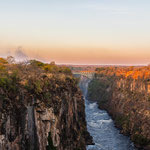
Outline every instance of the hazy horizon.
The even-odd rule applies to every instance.
[[[58,64],[69,64],[102,65],[146,65],[150,63],[150,19],[150,1],[146,0],[128,0],[124,1],[120,0],[84,0],[82,1],[78,0],[74,1],[64,0],[65,1],[57,0],[54,1],[50,0],[25,0],[27,1],[19,0],[6,0],[1,2],[0,3],[0,15],[1,19],[0,30],[0,56],[7,57],[5,56],[11,55],[21,59],[32,58],[38,59],[47,62],[55,61]]]

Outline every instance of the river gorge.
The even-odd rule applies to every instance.
[[[85,78],[86,77],[81,77],[80,87],[83,93],[85,102],[85,111],[86,115],[87,127],[88,131],[93,138],[94,145],[91,145],[87,146],[87,150],[136,150],[136,149],[128,136],[124,136],[123,134],[120,134],[120,130],[119,130],[115,127],[114,122],[107,112],[104,110],[99,109],[98,106],[97,102],[93,102],[91,101],[86,99],[86,97],[89,81],[90,83],[90,80]]]
[[[133,143],[130,141],[129,137],[122,135],[118,129],[114,126],[114,123],[112,119],[108,114],[106,111],[102,110],[99,109],[97,103],[92,103],[87,100],[85,100],[86,113],[86,117],[87,125],[88,130],[93,138],[95,145],[87,146],[87,150],[135,150]]]
[[[65,66],[58,66],[53,63],[47,64],[34,60],[29,61],[29,65],[23,64],[8,64],[6,60],[2,59],[4,63],[0,64],[1,68],[0,75],[0,150],[134,150],[137,148],[143,150],[150,150],[150,83],[149,74],[145,70],[150,68],[137,68],[133,71],[129,71],[134,68],[118,68],[114,67],[100,68],[86,76],[86,72],[79,72],[78,77],[74,76],[73,75],[71,70]]]

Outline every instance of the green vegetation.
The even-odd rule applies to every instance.
[[[35,67],[36,69],[37,67],[40,68],[45,71],[51,73],[63,73],[71,75],[72,74],[70,69],[65,66],[58,67],[60,66],[55,65],[55,62],[51,62],[50,64],[45,63],[35,60],[30,60],[29,62],[31,66]]]
[[[111,90],[110,85],[111,87],[110,81],[108,80],[100,79],[102,80],[97,79],[93,79],[89,84],[87,98],[93,101],[97,101],[99,104],[100,105],[106,103],[109,99],[111,95],[111,92],[110,91],[108,92],[107,90]]]
[[[135,134],[132,138],[133,142],[137,144],[145,146],[145,145],[149,145],[150,141],[150,140],[149,140],[145,137],[144,136],[139,134]]]
[[[130,123],[129,116],[119,115],[116,117],[115,116],[115,121],[118,127],[121,128],[122,128],[123,132],[127,134],[128,132],[129,134],[129,127]]]
[[[53,62],[49,64],[45,63],[35,60],[31,60],[27,62],[21,63],[16,63],[11,57],[8,63],[4,63],[0,64],[4,69],[0,69],[0,115],[3,114],[6,119],[7,122],[7,118],[11,113],[11,118],[14,121],[12,126],[15,128],[15,134],[17,133],[19,136],[20,132],[16,129],[21,128],[21,134],[24,134],[24,123],[28,122],[26,116],[28,112],[28,107],[32,107],[38,114],[42,114],[45,110],[51,115],[51,111],[57,119],[59,122],[55,122],[54,126],[60,130],[60,137],[61,143],[57,146],[60,147],[62,143],[64,149],[70,147],[76,148],[77,147],[82,149],[85,148],[85,138],[90,135],[83,136],[85,135],[80,136],[83,130],[87,130],[86,127],[84,109],[84,104],[81,93],[78,89],[78,79],[74,78],[70,70],[65,66],[58,66]],[[55,150],[57,149],[53,144],[51,133],[49,133],[47,140],[48,140],[48,144],[44,146],[48,150]],[[20,140],[26,143],[30,147],[28,144],[28,137]],[[44,117],[45,118],[40,120],[43,122],[48,122],[47,118]],[[68,114],[72,113],[71,108],[73,111],[73,116],[69,114],[69,120],[68,118]],[[66,126],[67,121],[69,121],[70,126]],[[35,140],[37,140],[37,136],[35,134]],[[71,132],[65,132],[69,130]],[[3,119],[5,123],[5,118]],[[74,143],[72,144],[72,140]],[[3,130],[3,123],[2,128]]]
[[[26,95],[26,101],[31,102],[31,104],[33,99],[37,99],[43,102],[48,107],[53,107],[54,109],[54,113],[58,114],[60,105],[61,105],[59,99],[54,99],[56,91],[58,93],[58,97],[62,90],[69,90],[73,87],[77,87],[77,81],[72,75],[71,70],[64,66],[58,66],[53,62],[49,64],[45,63],[35,60],[31,60],[27,62],[18,64],[13,62],[15,62],[13,57],[9,57],[9,62],[8,64],[6,59],[0,58],[0,92],[1,98],[5,99],[10,106],[6,108],[14,107],[13,106],[18,99],[21,104],[23,97],[22,95]],[[71,90],[76,90],[75,88]]]

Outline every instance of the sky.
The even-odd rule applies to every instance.
[[[60,64],[120,64],[125,65],[150,64],[150,0],[0,0],[0,56],[4,57],[10,55],[17,57],[36,59],[42,60],[48,62],[54,61]]]

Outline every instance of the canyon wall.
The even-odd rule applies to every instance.
[[[90,100],[97,101],[101,109],[104,109],[108,111],[115,121],[116,126],[121,129],[121,133],[125,134],[130,136],[132,141],[133,141],[138,148],[143,148],[141,149],[149,150],[150,148],[150,84],[149,79],[138,78],[136,79],[130,77],[124,78],[126,77],[119,77],[113,74],[112,76],[108,75],[106,75],[96,74],[94,79],[91,81],[89,85],[87,98]]]
[[[9,101],[0,99],[0,149],[19,150],[33,150],[35,149],[46,150],[49,146],[48,140],[52,140],[53,146],[49,148],[51,149],[55,147],[59,150],[85,149],[86,144],[90,144],[91,140],[86,128],[85,116],[84,107],[84,101],[82,97],[81,93],[78,88],[74,83],[72,79],[62,81],[57,78],[54,83],[52,78],[51,82],[53,87],[50,92],[51,94],[51,104],[49,105],[41,100],[33,97],[32,98],[27,95],[23,94],[24,95],[18,95],[18,99],[12,99],[11,105]],[[26,97],[30,99],[30,103],[26,101]]]
[[[78,86],[78,82],[72,75],[70,71],[66,68],[58,67],[54,64],[44,64],[40,62],[34,60],[31,64],[20,65],[16,64],[10,64],[2,65],[3,69],[4,70],[0,70],[0,150],[68,150],[85,150],[87,145],[92,143],[92,139],[87,130],[85,118],[85,111],[84,100],[81,92]]]

